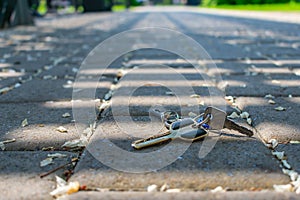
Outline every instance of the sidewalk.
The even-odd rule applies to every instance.
[[[155,197],[165,199],[181,198],[232,199],[298,199],[299,189],[300,158],[298,154],[300,137],[298,120],[300,97],[299,72],[300,60],[299,25],[252,18],[239,18],[228,11],[225,18],[222,11],[196,11],[191,8],[180,8],[163,13],[161,9],[154,13],[146,7],[134,12],[89,14],[52,17],[38,20],[35,27],[18,27],[0,32],[0,56],[0,101],[1,113],[0,142],[7,141],[2,145],[0,171],[0,186],[3,195],[13,199],[53,199],[49,193],[56,188],[55,175],[69,178],[69,182],[79,182],[81,191],[65,197],[71,199],[90,198],[121,199],[142,198],[149,199]],[[190,112],[199,113],[212,104],[226,109],[229,115],[237,111],[234,106],[249,114],[248,120],[256,134],[249,138],[235,131],[225,129],[220,133],[211,132],[208,138],[218,138],[214,147],[204,158],[199,158],[199,152],[206,140],[195,142],[189,146],[179,141],[138,151],[131,148],[131,142],[139,138],[144,138],[165,130],[159,119],[149,118],[149,108],[159,105],[178,112],[187,117]],[[196,51],[179,38],[175,40],[165,31],[146,34],[129,33],[126,41],[107,46],[104,52],[98,51],[88,54],[100,43],[111,36],[130,29],[151,26],[167,28],[186,34],[201,44],[212,59],[197,59],[187,62],[183,57],[157,49],[140,50],[120,55],[121,49],[143,47],[150,42],[154,46],[169,45],[174,52],[186,52],[193,56]],[[103,99],[109,99],[112,91],[111,108],[106,108],[100,118],[89,113],[84,115],[88,109],[97,114]],[[75,98],[90,90],[95,92],[94,98]],[[119,57],[104,71],[106,59]],[[38,176],[66,164],[66,166],[42,178]],[[248,127],[247,120],[240,117],[234,119]],[[81,64],[88,55],[94,58]],[[75,149],[65,144],[71,141]],[[148,193],[160,189],[165,192]],[[91,67],[82,72],[83,66]],[[212,95],[213,91],[224,96]],[[214,62],[218,67],[211,67]],[[166,162],[170,165],[159,165]],[[87,145],[83,139],[88,139]]]

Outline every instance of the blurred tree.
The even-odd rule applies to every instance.
[[[0,0],[0,28],[4,28],[11,25],[11,17],[15,7],[16,1],[17,0]]]
[[[83,0],[83,4],[84,12],[89,12],[106,11],[111,11],[112,7],[112,0]]]
[[[31,14],[29,6],[27,1],[21,0],[17,0],[17,2],[15,6],[15,17],[13,21],[13,25],[32,25],[34,24],[32,15]]]
[[[30,8],[29,10],[28,2],[25,0],[0,0],[0,28],[4,28],[9,27],[15,25],[32,25],[33,23],[33,19],[30,13]],[[15,15],[12,14],[15,12]]]

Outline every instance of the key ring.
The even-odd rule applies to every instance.
[[[168,111],[170,110],[162,112],[157,109],[152,109],[148,112],[153,115],[160,118],[163,123],[165,124],[166,128],[168,128],[169,130],[170,125],[174,122],[180,119],[180,117],[178,113],[174,111]]]
[[[205,118],[199,122],[196,121],[199,120],[201,117],[202,119],[205,113],[203,113],[198,116],[194,118],[195,122],[196,123],[191,126],[194,128],[198,128],[207,123],[212,119],[212,115],[211,114],[207,114]]]
[[[172,122],[176,121],[180,118],[178,113],[174,111],[166,111],[162,113],[162,119],[163,117],[164,121],[168,121]]]

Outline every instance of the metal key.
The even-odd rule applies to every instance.
[[[252,131],[245,127],[238,124],[231,120],[227,118],[227,116],[226,112],[217,108],[213,107],[209,106],[211,107],[207,107],[207,108],[205,111],[203,118],[210,117],[208,124],[210,127],[210,129],[213,129],[220,130],[224,128],[235,130],[250,137],[253,135],[253,131]]]
[[[172,123],[169,131],[163,134],[155,136],[150,137],[146,139],[144,139],[138,140],[132,143],[132,147],[136,148],[134,149],[139,149],[159,144],[170,141],[175,139],[179,139],[192,142],[196,140],[198,140],[204,137],[208,134],[207,130],[203,129],[202,127],[200,128],[193,128],[192,126],[195,122],[194,120],[190,118],[185,118],[187,119],[182,119],[181,121],[177,121]]]

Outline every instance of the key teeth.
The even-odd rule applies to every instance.
[[[133,143],[132,142],[131,147],[133,147],[135,149],[141,149],[139,148]]]

